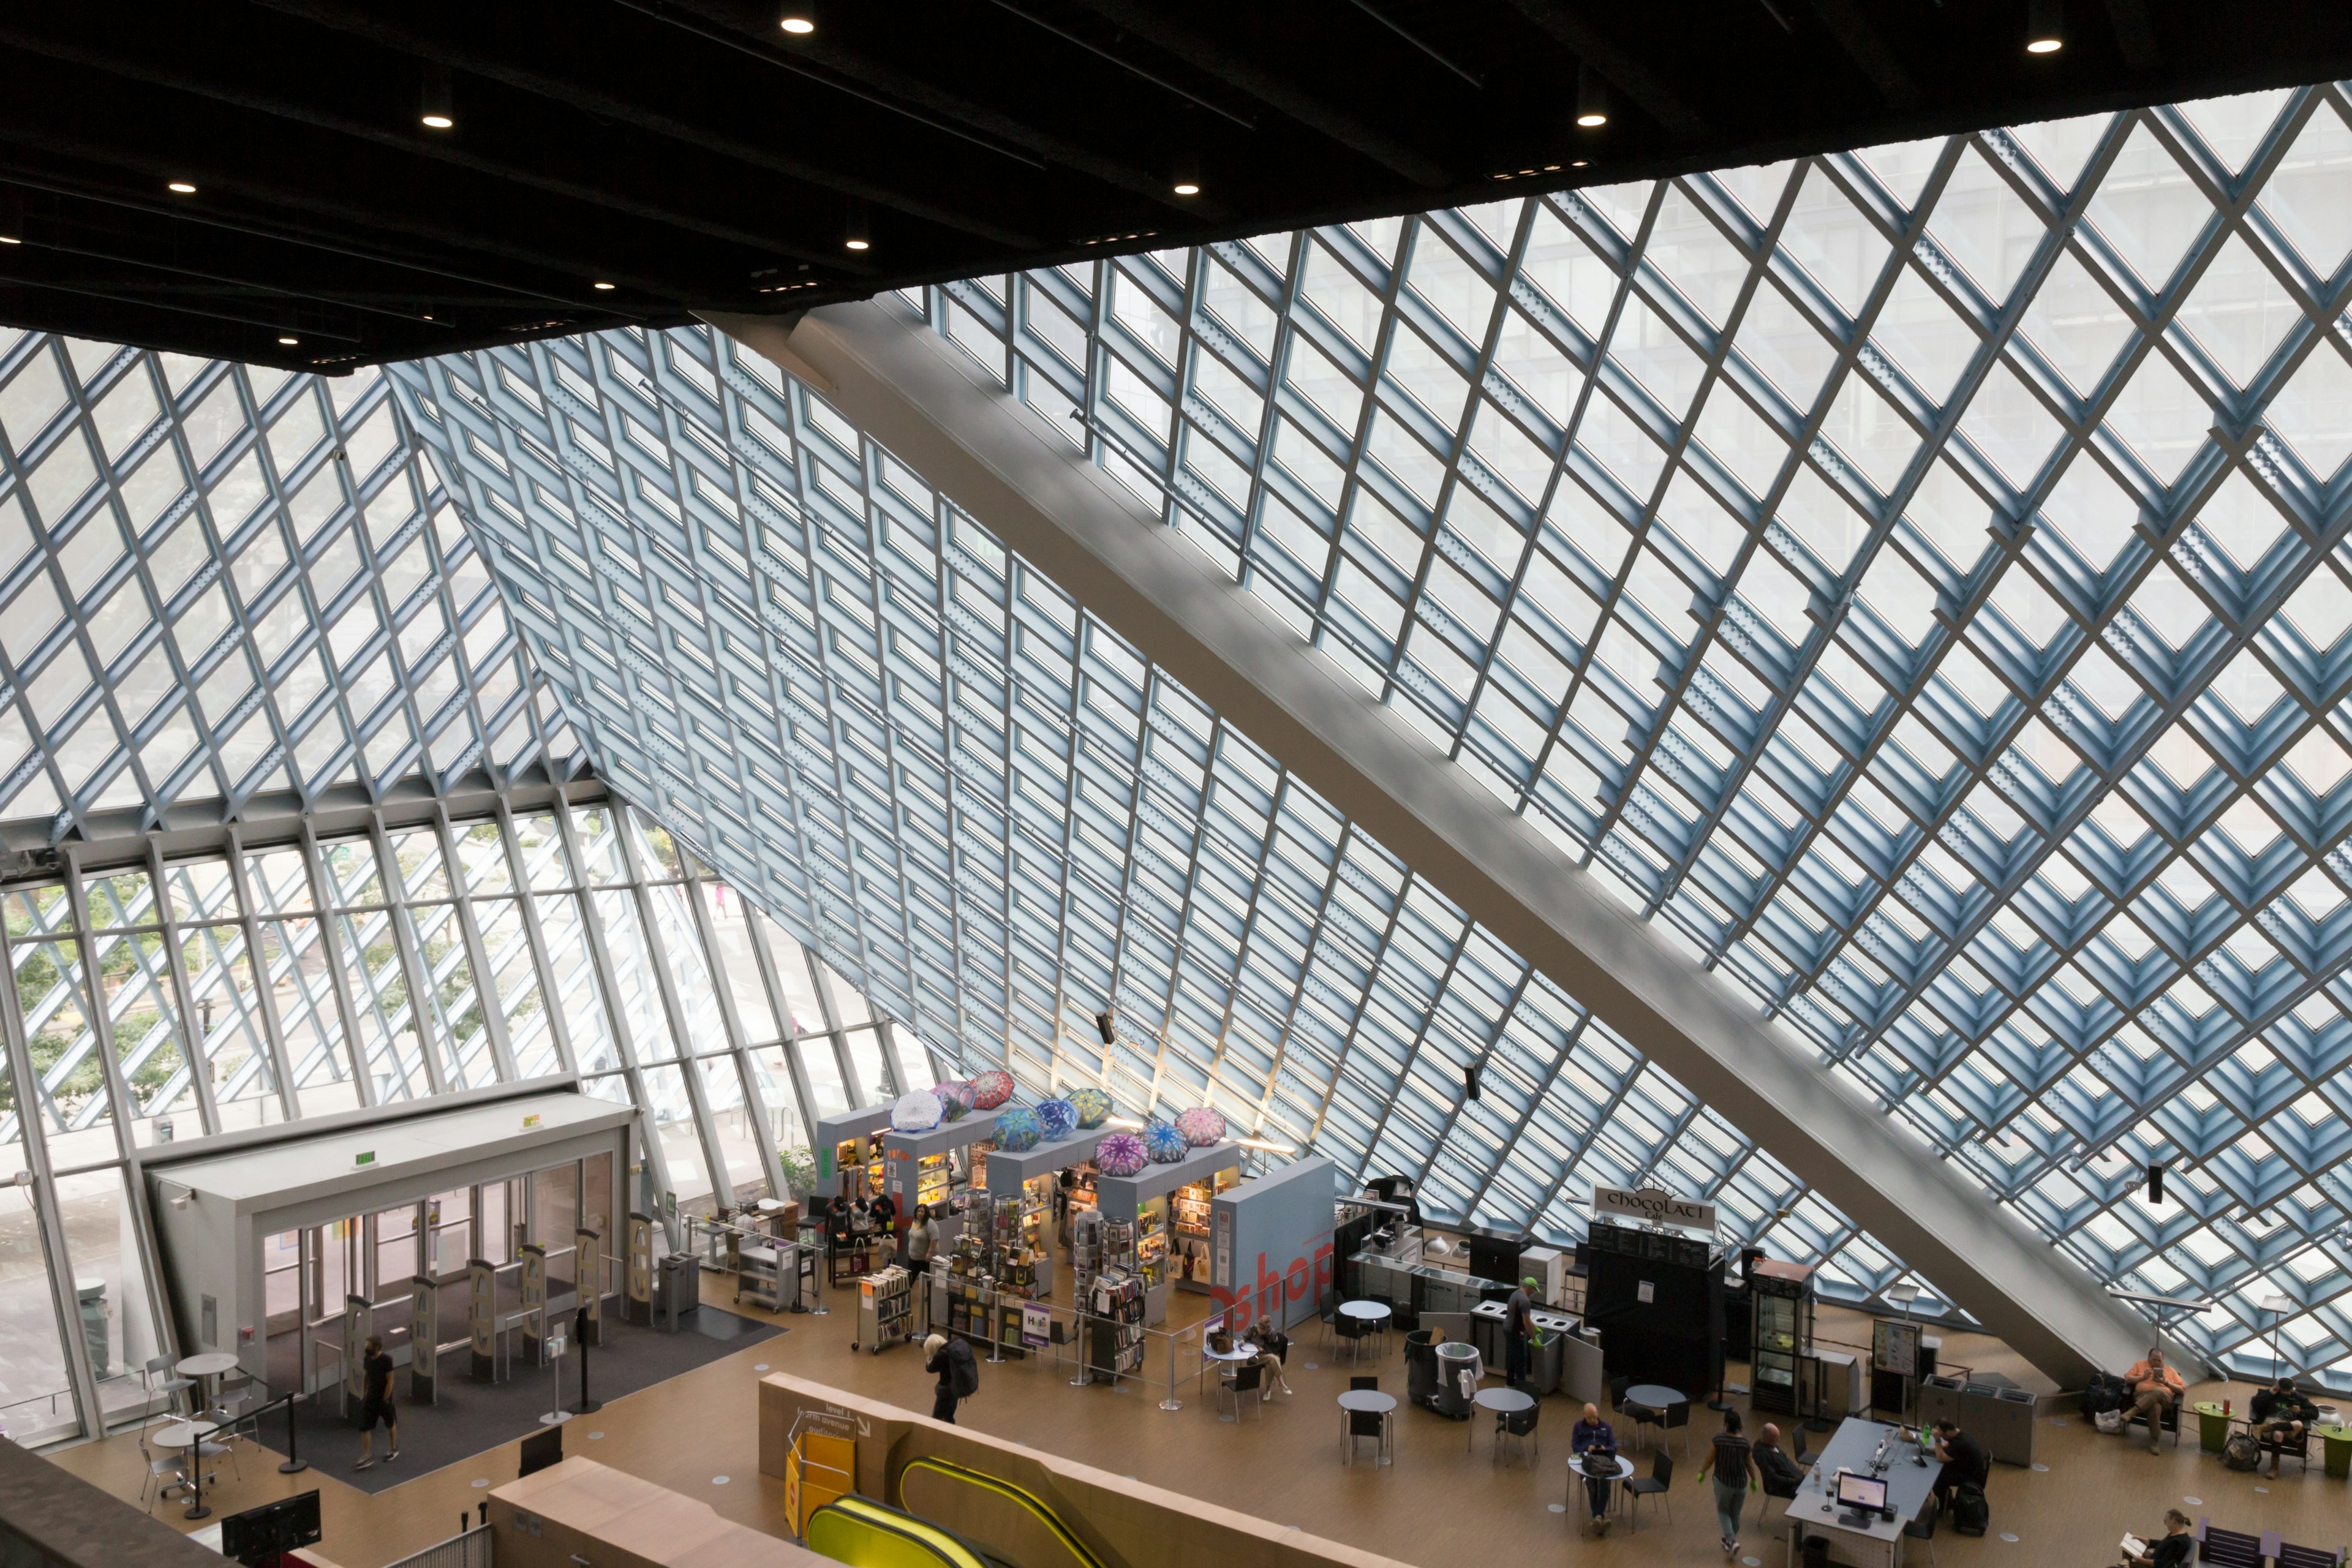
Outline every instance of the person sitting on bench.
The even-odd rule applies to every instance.
[[[2306,1433],[2318,1417],[2315,1405],[2297,1388],[2292,1376],[2281,1376],[2272,1387],[2256,1391],[2250,1406],[2256,1439],[2263,1444],[2268,1472],[2258,1463],[2257,1473],[2277,1476],[2284,1449],[2292,1447],[2299,1456],[2304,1452]]]

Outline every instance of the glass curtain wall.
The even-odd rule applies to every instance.
[[[655,1138],[643,1199],[694,1212],[808,1186],[810,1120],[934,1080],[928,1052],[906,1050],[824,965],[682,848],[663,826],[636,817],[589,786],[539,805],[453,818],[446,805],[380,811],[325,836],[295,818],[277,839],[235,829],[205,852],[82,870],[0,894],[5,957],[16,979],[0,1071],[0,1431],[23,1443],[73,1436],[108,1421],[148,1409],[152,1359],[170,1354],[135,1184],[137,1155],[158,1143],[578,1070],[587,1092],[646,1109]]]

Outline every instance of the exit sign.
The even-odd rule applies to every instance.
[[[525,1131],[536,1129],[541,1125],[542,1118],[541,1114],[529,1114],[522,1119],[522,1126]]]
[[[355,1157],[354,1167],[363,1167],[373,1164],[376,1158],[375,1152],[372,1151],[360,1152]]]

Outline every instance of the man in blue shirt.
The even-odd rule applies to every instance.
[[[1588,1403],[1583,1407],[1582,1416],[1570,1430],[1571,1451],[1581,1470],[1583,1458],[1590,1453],[1600,1453],[1613,1460],[1617,1450],[1613,1431],[1594,1405]],[[1605,1534],[1609,1528],[1610,1479],[1589,1474],[1585,1477],[1594,1533]]]

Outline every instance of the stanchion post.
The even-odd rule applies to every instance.
[[[297,1449],[297,1428],[295,1405],[299,1394],[289,1393],[285,1398],[288,1426],[288,1458],[277,1468],[281,1474],[297,1474],[308,1468],[307,1462],[299,1460]]]
[[[1180,1411],[1183,1406],[1175,1395],[1175,1355],[1176,1335],[1167,1335],[1168,1346],[1167,1368],[1168,1372],[1168,1394],[1159,1406],[1165,1411]]]

